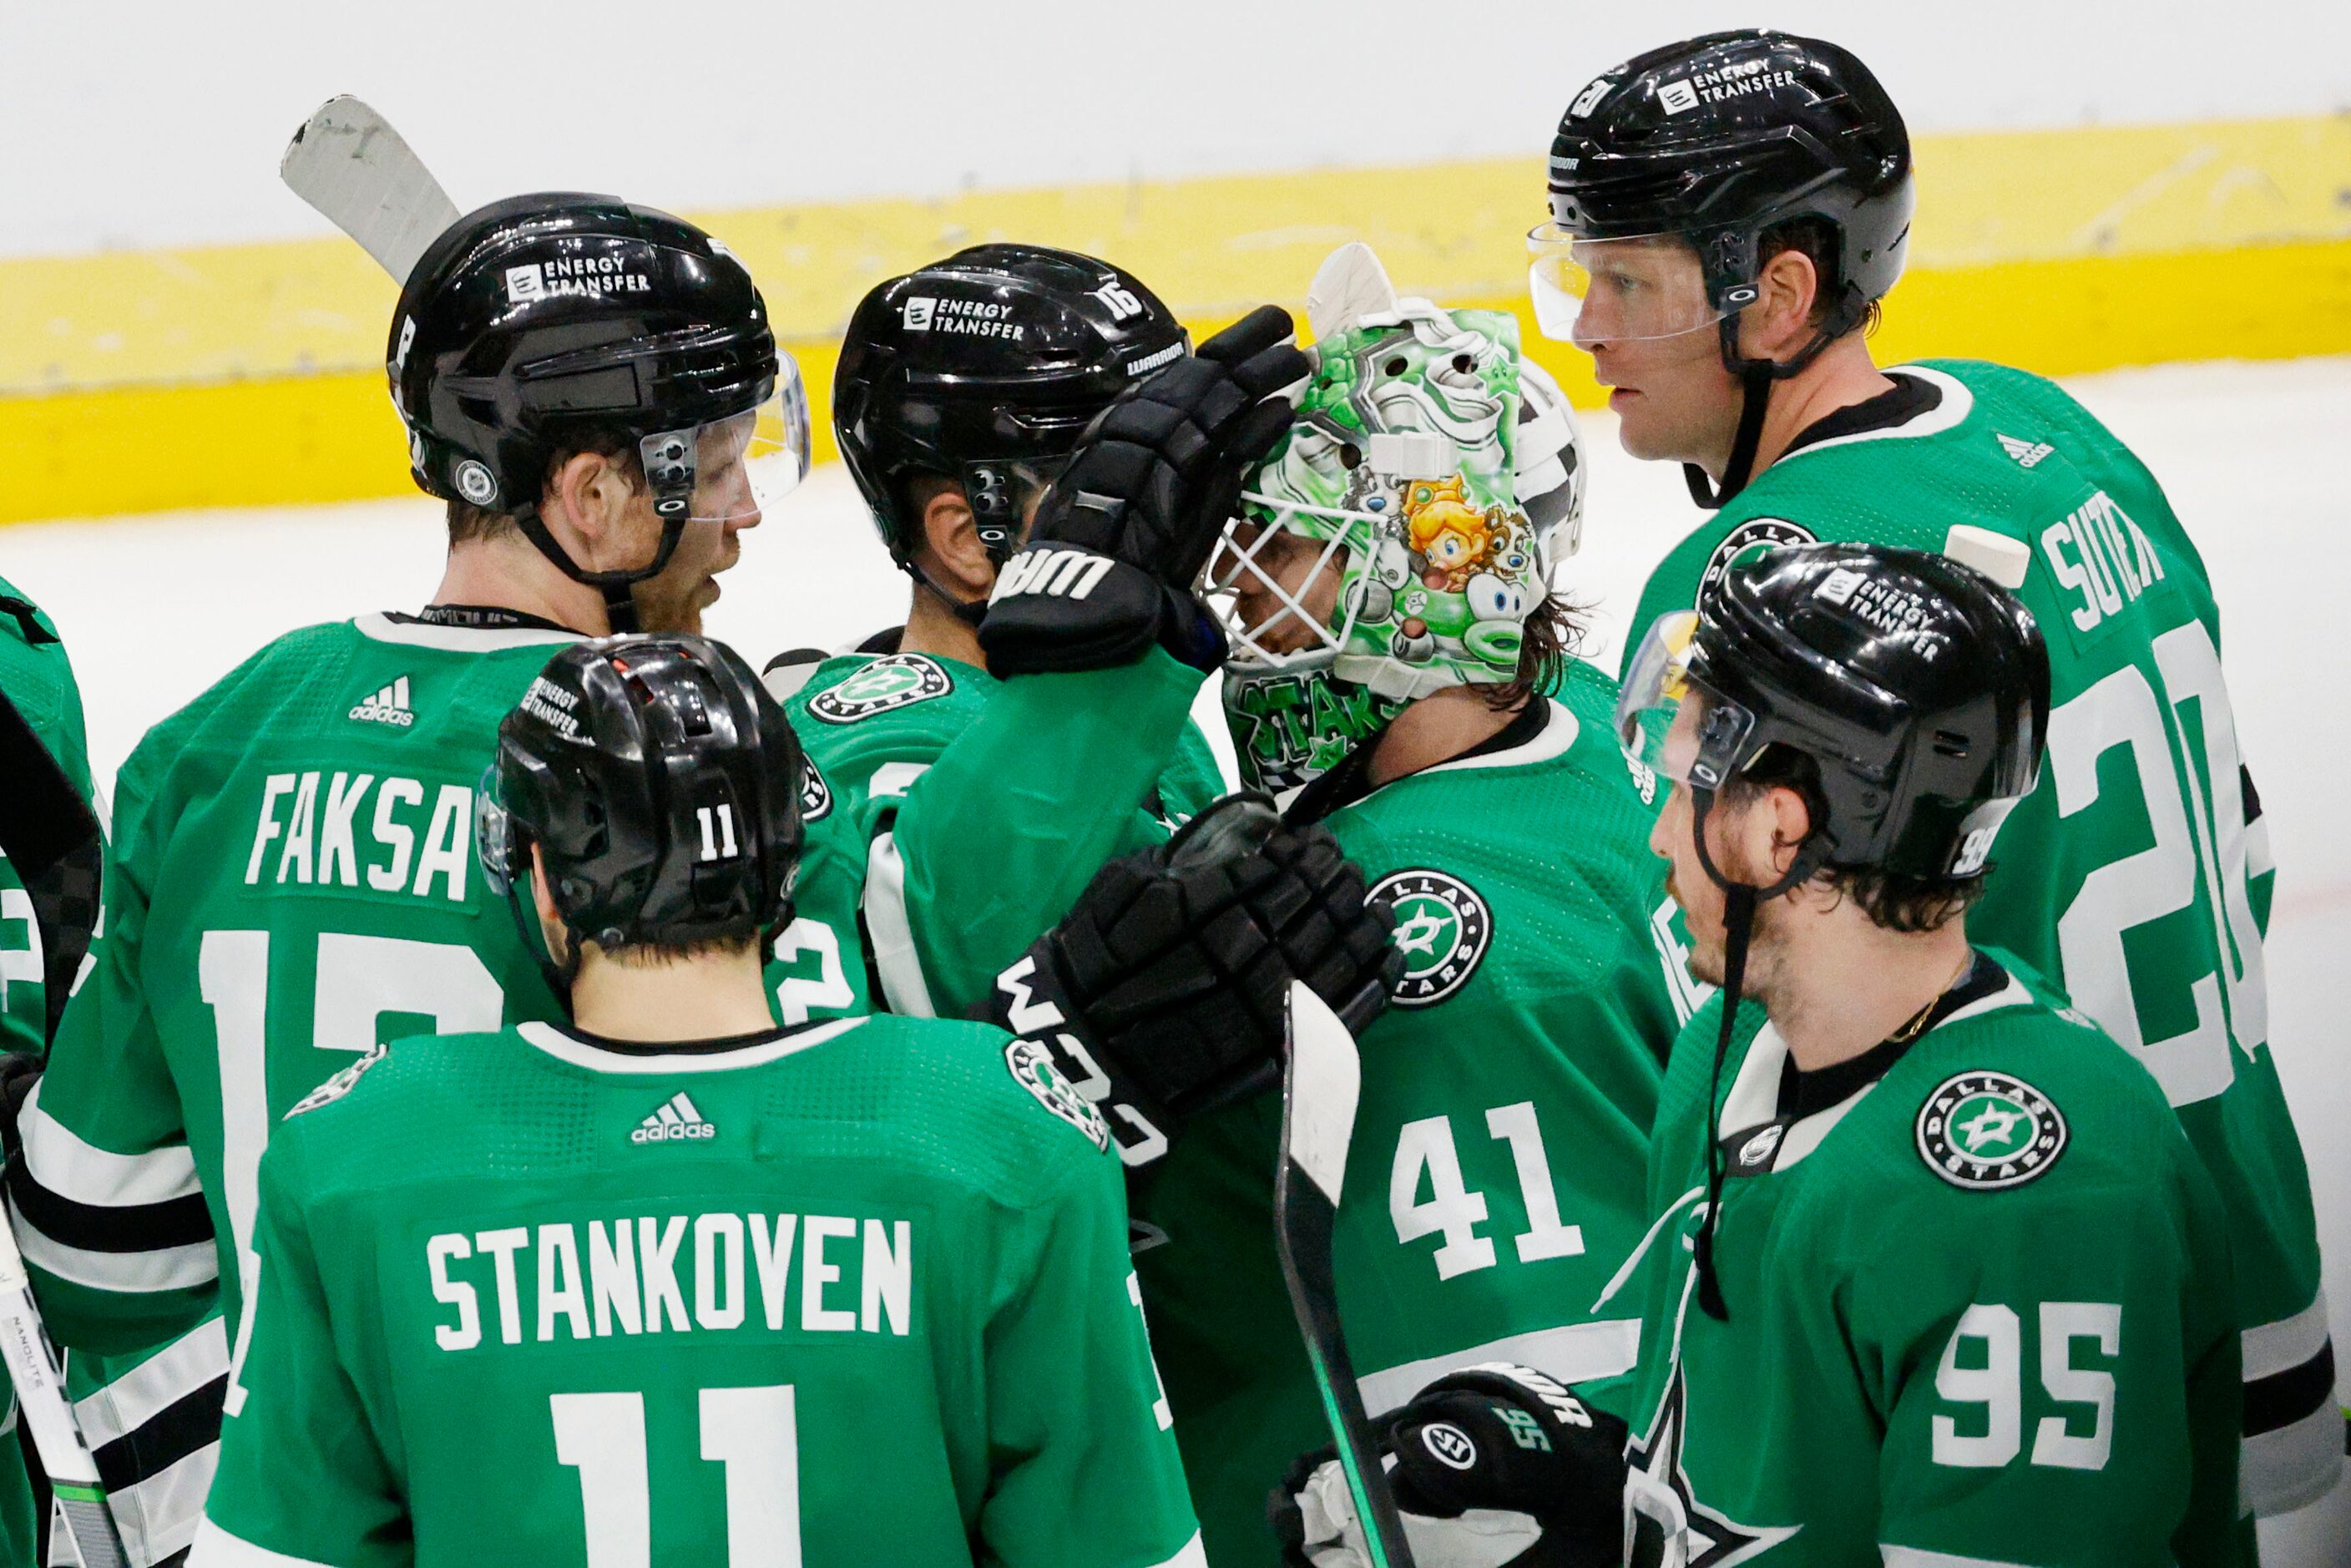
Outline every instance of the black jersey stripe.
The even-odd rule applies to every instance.
[[[225,1373],[160,1410],[138,1427],[97,1448],[92,1454],[101,1479],[110,1491],[119,1492],[154,1477],[219,1440],[228,1376]]]
[[[114,1254],[154,1251],[214,1241],[215,1234],[209,1210],[201,1193],[192,1193],[154,1204],[114,1206],[88,1205],[43,1187],[20,1157],[8,1163],[7,1189],[20,1216],[45,1236],[58,1244],[84,1251]]]
[[[2335,1383],[2335,1357],[2330,1338],[2309,1360],[2269,1375],[2247,1381],[2243,1385],[2242,1430],[2244,1437],[2253,1437],[2299,1422],[2325,1406],[2333,1396]]]

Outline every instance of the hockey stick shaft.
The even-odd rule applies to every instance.
[[[1333,1264],[1333,1237],[1360,1090],[1361,1068],[1352,1033],[1309,987],[1293,981],[1290,997],[1290,1052],[1285,1070],[1281,1160],[1276,1175],[1277,1243],[1285,1282],[1374,1568],[1412,1568],[1412,1558],[1364,1406],[1340,1322]]]
[[[18,1406],[84,1568],[128,1568],[128,1557],[111,1513],[96,1464],[65,1390],[57,1358],[45,1331],[6,1211],[0,1207],[0,1355],[14,1384]]]

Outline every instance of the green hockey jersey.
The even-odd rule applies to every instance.
[[[850,973],[820,997],[821,960],[779,944],[771,982],[800,981],[811,1017],[886,1009],[908,1017],[962,1016],[987,995],[999,972],[1066,913],[1104,862],[1166,834],[1166,821],[1193,814],[1224,790],[1213,761],[1187,716],[1203,674],[1155,647],[1132,665],[997,681],[974,666],[925,655],[850,656],[826,661],[786,706],[807,751],[824,778],[839,825],[831,852],[854,862],[835,874],[815,855],[804,866],[799,907],[832,925],[843,915],[813,880],[854,892],[849,917],[862,918],[879,991],[869,1009],[869,977]]]
[[[0,688],[85,800],[92,799],[82,703],[67,652],[51,621],[11,584],[0,579]],[[30,894],[0,852],[0,1049],[39,1052],[47,1049],[47,1001],[42,938]],[[0,1432],[9,1446],[0,1456],[0,1568],[29,1568],[36,1561],[36,1523],[30,1484],[16,1446],[16,1405],[11,1390]]]
[[[1822,1568],[2250,1563],[2251,1531],[2237,1512],[2238,1363],[2226,1212],[2155,1083],[2088,1020],[1991,952],[1880,1077],[1791,1097],[1788,1046],[1751,1002],[1743,1008],[1722,1077],[1723,1193],[1713,1249],[1727,1322],[1698,1306],[1692,1242],[1705,1210],[1709,1079],[1722,1002],[1705,1006],[1677,1043],[1656,1125],[1648,1184],[1655,1225],[1609,1289],[1641,1306],[1644,1343],[1628,1453],[1638,1568],[1662,1562]]]
[[[1685,607],[1735,559],[1752,549],[1818,538],[1940,550],[1951,526],[1963,523],[2024,540],[2033,559],[2020,596],[2043,626],[2052,662],[2053,709],[2043,782],[2003,827],[1984,901],[1969,917],[1977,936],[2021,956],[2150,1068],[2208,1165],[2231,1218],[2247,1390],[2246,1496],[2260,1513],[2283,1512],[2322,1496],[2342,1471],[2342,1420],[2334,1408],[2327,1325],[2307,1170],[2269,1050],[2262,947],[2273,877],[2266,828],[2240,747],[2220,668],[2219,619],[2203,564],[2152,475],[2061,388],[2022,371],[1973,361],[1937,361],[1892,370],[1915,392],[1905,416],[1799,444],[1673,550],[1646,584],[1635,632],[1667,610]]]
[[[990,1563],[1125,1568],[1203,1563],[1126,1251],[1122,1178],[1099,1118],[1030,1043],[977,1024],[878,1019],[804,1025],[695,1051],[613,1045],[534,1023],[490,1036],[409,1040],[362,1058],[308,1099],[277,1132],[262,1171],[259,1291],[197,1563],[296,1568],[447,1563],[810,1565]]]
[[[1590,1311],[1613,1269],[1641,1236],[1648,1132],[1677,1018],[1651,923],[1663,868],[1645,849],[1648,818],[1612,739],[1613,682],[1578,663],[1531,736],[1400,779],[1332,813],[1325,822],[1393,915],[1407,968],[1388,1010],[1364,1032],[1362,1092],[1333,1251],[1342,1317],[1369,1411],[1393,1409],[1449,1369],[1498,1358],[1527,1363],[1573,1383],[1622,1375],[1635,1363],[1639,1323],[1630,1313]],[[1270,1200],[1280,1111],[1270,1092],[1196,1122],[1150,1175],[1136,1211],[1166,1238],[1137,1259],[1208,1555],[1222,1568],[1278,1561],[1263,1500],[1297,1455],[1331,1440],[1278,1270]]]

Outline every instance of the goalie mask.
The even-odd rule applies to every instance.
[[[1245,782],[1280,792],[1302,784],[1375,734],[1407,703],[1458,685],[1506,683],[1518,677],[1526,619],[1546,595],[1552,565],[1577,549],[1584,480],[1579,431],[1564,398],[1545,372],[1520,355],[1515,319],[1501,312],[1441,309],[1423,299],[1399,299],[1320,338],[1318,371],[1288,435],[1254,476],[1209,572],[1233,646],[1224,697]]]

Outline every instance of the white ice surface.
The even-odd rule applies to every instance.
[[[2351,837],[2336,821],[2336,784],[2351,763],[2351,639],[2328,626],[2351,605],[2336,595],[2351,579],[2351,358],[2280,363],[2181,365],[2081,378],[2068,383],[2156,471],[2203,552],[2222,609],[2224,654],[2243,748],[2269,812],[2280,878],[2268,947],[2274,1056],[2295,1112],[2316,1193],[2335,1342],[2351,1349],[2351,1044],[2343,998],[2329,998],[2325,978],[2351,950]],[[442,551],[437,504],[418,498],[333,507],[194,513],[0,529],[0,571],[51,612],[68,641],[86,698],[93,764],[106,780],[143,732],[272,636],[295,626],[377,609],[415,609],[435,586]],[[822,467],[752,534],[708,625],[758,663],[788,646],[841,646],[902,616],[905,580],[889,569],[842,468]],[[1584,548],[1562,580],[1597,609],[1596,657],[1612,669],[1646,573],[1695,518],[1677,469],[1626,459],[1604,413],[1584,421],[1593,470]],[[2339,1488],[2331,1504],[2333,1556],[2314,1538],[2270,1553],[2271,1562],[2351,1563],[2351,1488]]]

